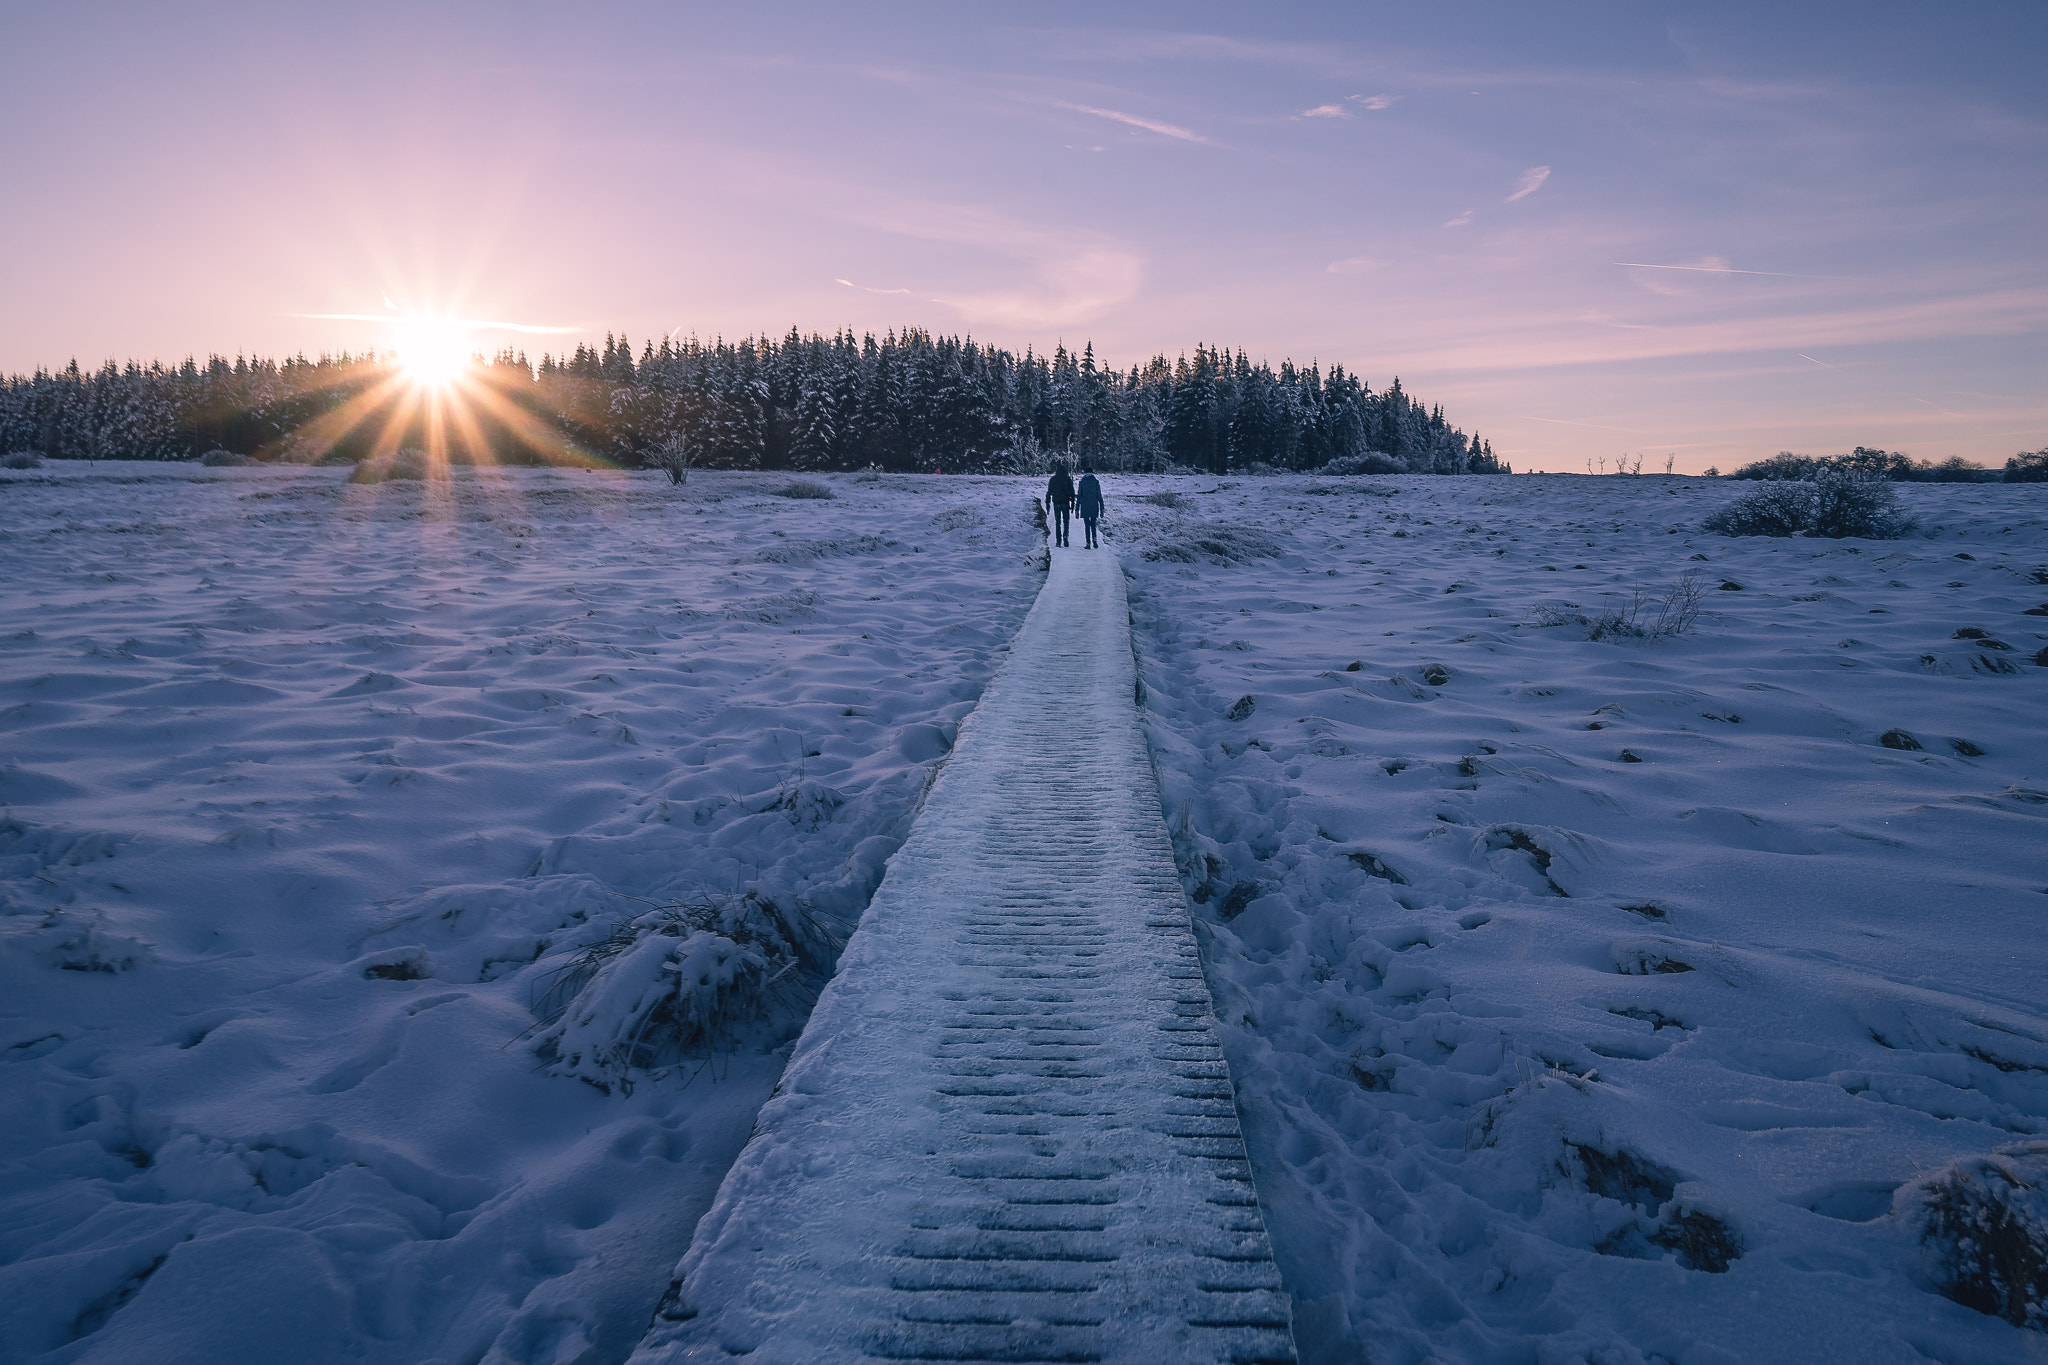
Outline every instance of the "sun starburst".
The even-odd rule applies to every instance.
[[[428,317],[408,318],[399,325],[394,340],[394,348],[405,376],[415,387],[432,390],[446,389],[460,381],[471,366],[473,357],[468,325],[452,320]]]

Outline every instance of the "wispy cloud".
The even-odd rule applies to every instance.
[[[1515,191],[1508,196],[1504,202],[1513,203],[1535,193],[1547,180],[1550,176],[1552,168],[1547,165],[1532,168],[1524,172],[1518,181]]]
[[[1338,274],[1363,274],[1380,267],[1384,263],[1376,258],[1361,255],[1343,259],[1329,263],[1325,268],[1327,273]]]
[[[876,191],[841,189],[835,197],[835,217],[881,232],[971,249],[985,259],[980,274],[989,283],[979,288],[932,294],[932,301],[954,309],[970,322],[1038,329],[1082,326],[1135,297],[1143,279],[1144,258],[1127,244],[1094,230],[1022,220],[986,207],[890,196]]]
[[[1757,275],[1787,278],[1846,280],[1859,278],[1829,275],[1818,275],[1738,269],[1728,266],[1723,258],[1708,258],[1703,264],[1670,264],[1615,262],[1616,266],[1641,269],[1675,270],[1707,273]]]
[[[1391,107],[1399,97],[1381,94],[1368,96],[1364,95],[1354,95],[1347,97],[1350,101],[1358,103],[1368,110],[1379,111]]]
[[[1207,144],[1211,139],[1184,127],[1115,110],[1060,101],[1055,103],[1057,107],[1122,123],[1129,126],[1179,140]]]
[[[858,285],[851,281],[835,277],[834,282],[843,286],[875,294],[894,295],[908,295],[914,292],[907,288],[884,289]]]
[[[1473,221],[1474,211],[1468,210],[1444,223],[1444,227],[1457,227],[1466,225]]]
[[[1491,331],[1483,340],[1445,338],[1441,347],[1411,346],[1402,360],[1412,370],[1516,370],[1620,362],[1638,363],[1649,358],[1750,352],[1807,353],[1817,349],[1960,337],[2011,336],[2048,327],[2048,288],[2013,288],[1823,312],[1777,314],[1655,326],[1628,325],[1583,316],[1580,328],[1560,327],[1554,317],[1534,318]]]
[[[1351,117],[1351,113],[1340,104],[1328,103],[1301,111],[1296,117],[1303,118],[1340,119]]]

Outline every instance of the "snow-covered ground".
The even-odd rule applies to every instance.
[[[336,471],[98,466],[0,475],[0,1361],[617,1361],[630,1351],[780,1068],[784,1051],[745,1050],[707,1074],[641,1075],[629,1095],[549,1072],[524,1033],[553,970],[608,926],[657,902],[744,891],[844,919],[857,915],[1039,584],[1028,501],[1016,486],[964,478],[831,479],[835,500],[770,497],[785,477],[702,473],[677,490],[655,475],[531,471],[349,488]]]
[[[2048,1135],[2048,672],[2045,668],[2048,489],[2022,486],[1907,486],[1923,532],[1899,543],[1725,540],[1690,529],[1742,486],[1693,480],[1524,476],[1498,479],[1109,479],[1111,547],[1128,567],[1154,755],[1304,1356],[1317,1361],[2007,1361],[2040,1357],[2042,1340],[1933,1293],[1940,1267],[1916,1240],[1927,1179]],[[347,488],[336,471],[100,468],[0,475],[0,1361],[619,1361],[631,1348],[781,1065],[773,1048],[599,1092],[535,1054],[533,1002],[558,966],[646,902],[744,890],[847,920],[864,905],[938,761],[1038,589],[1024,480],[833,479],[834,501],[773,498],[777,476],[699,473],[680,491],[652,476],[535,471]],[[1687,636],[1596,641],[1570,620],[1699,570],[1707,613]]]
[[[1930,1292],[1940,1268],[1915,1237],[1926,1200],[1912,1186],[1960,1161],[2031,1143],[2008,1167],[2048,1171],[2048,783],[2048,616],[2023,614],[2048,598],[2048,487],[1916,486],[1901,490],[1923,529],[1903,542],[1724,539],[1695,533],[1702,514],[1749,486],[1677,478],[1515,478],[1339,480],[1118,481],[1116,540],[1128,567],[1168,821],[1196,913],[1269,1222],[1308,1361],[2012,1361],[2048,1357],[2042,1339]],[[1596,639],[1566,621],[1674,582],[1700,570],[1706,615],[1678,639]],[[1179,489],[1182,507],[1133,505],[1139,489]]]

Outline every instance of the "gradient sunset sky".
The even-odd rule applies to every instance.
[[[1690,472],[1788,450],[1829,454],[1860,444],[1995,463],[2048,437],[2048,3],[952,4],[58,4],[0,1],[0,109],[9,147],[0,222],[0,373],[113,359],[358,350],[389,344],[388,324],[316,315],[440,313],[563,331],[478,330],[477,347],[564,351],[580,340],[920,326],[1021,349],[1084,344],[1118,367],[1204,342],[1353,369],[1377,389],[1394,378],[1522,469],[1574,470],[1628,452]]]

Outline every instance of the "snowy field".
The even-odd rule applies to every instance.
[[[627,1355],[778,1073],[783,1052],[752,1049],[702,1075],[673,1071],[610,1094],[544,1068],[525,1032],[552,970],[603,929],[657,901],[742,892],[856,916],[1039,585],[1028,500],[974,479],[833,480],[834,501],[769,496],[785,478],[701,473],[679,490],[658,476],[532,471],[350,488],[340,472],[99,466],[0,478],[0,1089],[0,1360],[57,1362],[600,1361]]]
[[[1923,1181],[1960,1162],[2033,1143],[2007,1169],[2048,1176],[2048,719],[2048,615],[2024,615],[2048,598],[2048,489],[2031,486],[1906,487],[1922,533],[1901,542],[1727,539],[1690,529],[1743,486],[1676,478],[1372,479],[1385,497],[1306,480],[1175,481],[1181,508],[1119,506],[1167,816],[1202,935],[1268,1217],[1308,1361],[2008,1361],[2048,1358],[2042,1333],[2021,1331],[1928,1291],[1943,1269],[1917,1242]],[[1569,620],[1673,583],[1700,570],[1706,611],[1690,635],[1599,641]]]
[[[1743,486],[1686,479],[1520,476],[1497,479],[1110,479],[1109,545],[1128,569],[1151,738],[1273,1236],[1308,1361],[2007,1361],[2044,1358],[2043,1339],[1940,1297],[1941,1263],[1917,1241],[1931,1182],[1990,1156],[2037,1178],[2048,1164],[2048,668],[2047,492],[2030,486],[1907,486],[1922,531],[1902,542],[1727,541],[1691,529]],[[628,1353],[781,1066],[772,1029],[716,1068],[643,1071],[605,1093],[536,1053],[535,1007],[563,964],[648,902],[736,896],[855,917],[1039,585],[1026,480],[832,477],[834,500],[777,498],[781,476],[519,472],[350,488],[337,471],[98,466],[0,475],[0,1361],[603,1362]],[[1676,638],[1590,638],[1585,619],[1698,572],[1705,614]]]

